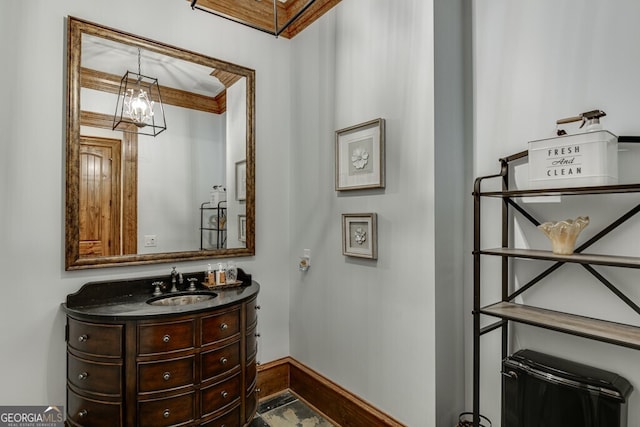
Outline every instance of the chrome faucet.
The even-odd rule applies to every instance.
[[[161,281],[155,281],[157,282],[153,282],[152,285],[154,287],[153,296],[157,296],[162,295],[162,290],[160,289],[165,289],[165,286],[163,282]]]
[[[174,266],[171,272],[171,277],[172,286],[170,290],[170,292],[177,292],[178,290],[176,286],[178,276],[180,276],[180,283],[182,283],[182,276],[181,272],[180,274],[176,271],[176,267]]]

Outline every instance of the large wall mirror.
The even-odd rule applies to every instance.
[[[75,18],[68,17],[68,105],[66,145],[66,270],[211,258],[254,255],[255,202],[255,143],[254,136],[255,72],[248,68]],[[141,133],[144,127],[125,124],[114,131],[114,114],[122,99],[119,88],[127,71],[157,79],[161,99],[152,99],[157,107],[161,104],[167,128],[154,136]]]

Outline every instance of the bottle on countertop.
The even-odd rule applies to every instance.
[[[216,271],[216,284],[218,285],[222,285],[226,284],[226,271],[222,263],[218,263],[218,268]]]
[[[215,285],[215,275],[213,270],[211,264],[208,264],[208,268],[206,273],[205,282],[208,286],[212,286]]]
[[[236,261],[229,261],[227,262],[226,275],[226,279],[227,283],[232,284],[236,283],[237,281],[237,268],[235,262]]]

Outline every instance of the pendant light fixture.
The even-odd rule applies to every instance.
[[[156,136],[166,129],[164,110],[161,98],[158,80],[141,74],[141,50],[138,48],[138,74],[127,70],[121,81],[113,124],[113,130]]]

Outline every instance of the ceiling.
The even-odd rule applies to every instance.
[[[209,0],[187,0],[194,9],[214,14],[268,33],[286,38],[292,38],[339,3],[342,0]],[[274,1],[277,6],[277,28],[275,24]],[[283,31],[282,28],[293,18],[295,18]]]
[[[142,50],[140,54],[141,58],[141,74],[157,78],[161,88],[163,102],[188,108],[221,114],[226,108],[225,89],[237,80],[238,76],[205,67],[198,64],[158,54],[148,50]],[[274,0],[187,0],[196,9],[211,13],[271,34],[286,38],[292,38],[340,2],[342,0],[276,0],[278,21],[278,28],[275,27]],[[110,93],[118,94],[122,75],[127,71],[138,72],[138,49],[133,46],[85,34],[82,43],[82,86]]]
[[[158,53],[143,48],[140,52],[141,74],[158,80],[163,104],[167,104],[221,115],[226,109],[226,89],[241,78],[238,75]],[[138,47],[92,35],[84,34],[82,39],[81,66],[80,74],[82,87],[118,95],[120,89],[121,79],[126,71],[138,73]]]

